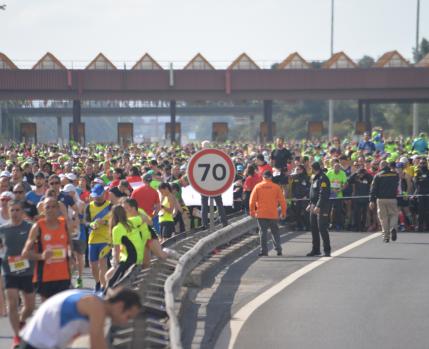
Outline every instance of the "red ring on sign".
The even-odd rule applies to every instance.
[[[189,162],[188,169],[187,173],[189,182],[194,189],[201,194],[207,196],[211,197],[220,195],[226,191],[230,188],[234,181],[235,175],[235,168],[233,163],[231,159],[228,155],[221,151],[217,149],[203,149],[194,155]],[[209,191],[202,188],[197,184],[192,171],[191,171],[194,167],[197,160],[204,156],[210,154],[214,154],[219,156],[223,158],[227,164],[230,171],[230,173],[226,184],[219,189],[214,191]]]

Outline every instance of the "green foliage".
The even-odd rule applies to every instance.
[[[374,58],[370,57],[372,56],[364,55],[358,62],[358,66],[362,68],[369,68],[373,66],[375,62]]]
[[[421,41],[419,49],[419,50],[418,54],[415,46],[413,49],[413,56],[415,63],[419,62],[425,55],[429,53],[429,41],[425,38],[424,37]]]

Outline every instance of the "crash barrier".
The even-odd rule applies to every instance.
[[[347,200],[364,199],[368,199],[368,202],[371,196],[367,195],[363,196],[354,196],[334,197],[330,197],[329,200]],[[396,198],[399,198],[410,199],[410,200],[421,197],[429,197],[429,194],[403,194],[401,195],[397,195]],[[286,199],[291,202],[308,201],[309,201],[309,198],[294,198],[288,199],[290,198]]]
[[[168,316],[169,336],[169,347],[175,349],[182,349],[181,332],[176,306],[176,300],[178,299],[185,279],[196,266],[215,249],[237,238],[253,231],[257,228],[257,224],[256,220],[250,217],[245,217],[207,236],[202,238],[187,252],[180,258],[173,273],[166,279],[164,287],[165,299],[165,309]]]
[[[117,349],[164,348],[170,346],[169,323],[169,317],[166,310],[164,289],[165,283],[169,276],[173,274],[178,263],[178,261],[170,259],[164,260],[154,259],[149,268],[143,270],[139,267],[135,266],[129,270],[115,283],[114,288],[119,286],[130,288],[138,292],[142,300],[143,310],[140,316],[131,324],[125,328],[120,328],[110,327],[109,334],[111,348]],[[171,248],[177,251],[179,254],[184,255],[190,250],[202,239],[212,234],[209,230],[197,230],[197,231],[178,234],[163,242],[162,246]],[[237,221],[242,219],[242,213],[236,213],[227,216],[231,226],[235,226]],[[217,225],[214,230],[221,229],[221,225]]]

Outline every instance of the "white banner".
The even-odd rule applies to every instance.
[[[182,188],[182,197],[187,207],[188,206],[201,206],[201,195],[196,191],[192,188],[193,187],[189,185],[186,187]],[[233,206],[233,186],[232,186],[223,194],[222,195],[223,204],[226,208],[226,206]]]

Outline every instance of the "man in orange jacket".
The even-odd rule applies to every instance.
[[[281,214],[280,218],[283,219],[286,217],[286,201],[280,186],[272,182],[273,175],[271,171],[268,170],[263,173],[263,181],[255,186],[250,197],[250,215],[255,218],[257,218],[259,229],[261,249],[259,256],[268,256],[267,237],[268,229],[270,229],[276,251],[278,256],[282,256],[282,249],[281,245],[278,225],[279,215],[278,208],[281,207]]]

